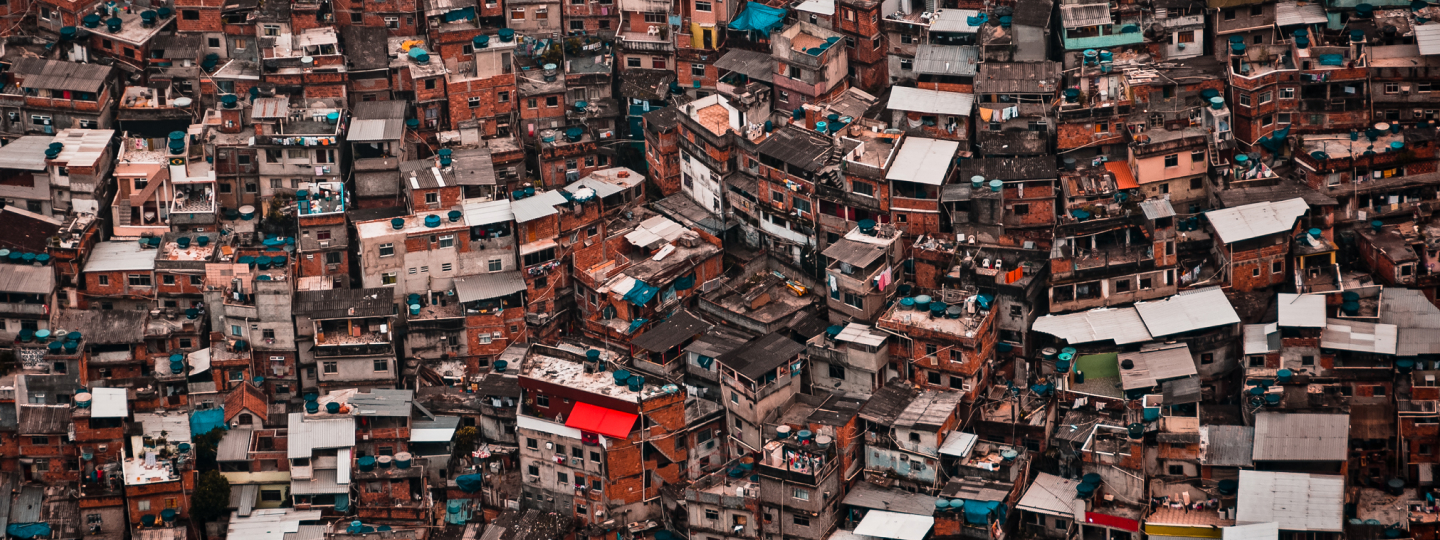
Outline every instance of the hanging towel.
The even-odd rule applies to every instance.
[[[984,120],[990,120],[992,117],[994,111],[990,109],[983,108],[979,108],[980,113],[980,117]]]
[[[1012,118],[1010,109],[1009,107],[1001,109],[1001,116],[1003,120],[1007,121]]]
[[[837,281],[834,275],[827,275],[828,281],[828,286],[832,292],[838,290]]]

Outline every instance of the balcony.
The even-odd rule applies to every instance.
[[[666,32],[649,32],[623,31],[618,33],[621,48],[630,52],[659,53],[675,53],[675,47]],[[656,23],[656,27],[664,27],[665,23]]]
[[[1134,264],[1144,261],[1153,261],[1153,248],[1146,245],[1132,245],[1088,250],[1077,249],[1074,256],[1075,270],[1086,270],[1126,264]]]

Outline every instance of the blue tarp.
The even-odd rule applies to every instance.
[[[467,493],[473,493],[478,491],[482,488],[483,474],[472,474],[468,475],[463,475],[455,477],[456,485],[463,491]]]
[[[988,517],[990,513],[990,509],[986,502],[970,500],[966,500],[964,505],[965,515],[967,523],[981,525],[989,523]]]
[[[466,20],[473,20],[475,17],[475,8],[472,6],[461,9],[448,12],[444,15],[444,21],[448,23]]]
[[[334,507],[337,512],[344,512],[348,510],[349,502],[348,494],[336,494],[334,500],[335,502]]]
[[[634,287],[625,295],[626,299],[636,306],[642,306],[652,299],[659,290],[658,287],[651,286],[646,284],[642,281],[636,280]]]
[[[8,525],[6,528],[7,535],[25,539],[51,535],[51,526],[47,523],[18,523]]]
[[[728,24],[729,28],[742,31],[753,31],[767,34],[781,27],[787,12],[785,9],[771,7],[755,2],[747,2],[745,9]]]
[[[674,290],[688,290],[694,286],[696,279],[697,278],[693,275],[682,277],[677,279],[674,284]]]
[[[633,334],[646,323],[648,322],[648,319],[640,318],[642,319],[635,319],[630,325],[629,329],[627,333]]]
[[[1320,64],[1327,66],[1339,66],[1344,64],[1344,57],[1340,54],[1321,54],[1319,56]]]
[[[224,418],[224,406],[196,411],[191,414],[190,420],[192,436],[206,434],[216,428],[226,429]]]

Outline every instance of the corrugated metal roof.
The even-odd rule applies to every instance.
[[[919,74],[973,76],[977,73],[979,58],[979,51],[977,46],[955,46],[922,44],[917,47],[914,65],[914,71]]]
[[[1440,54],[1440,26],[1429,24],[1412,26],[1415,32],[1416,42],[1422,55],[1435,55]]]
[[[92,249],[90,257],[83,272],[138,271],[150,271],[154,269],[157,250],[142,249],[136,241],[109,241],[99,243]]]
[[[91,414],[92,418],[126,418],[129,416],[127,392],[124,388],[95,388],[90,391],[92,397]]]
[[[347,134],[346,139],[353,142],[375,142],[400,140],[403,136],[404,128],[403,119],[362,119],[353,121]]]
[[[840,333],[836,338],[837,341],[851,342],[869,346],[879,346],[883,344],[886,338],[885,334],[874,332],[870,326],[854,323],[849,323]]]
[[[581,179],[566,186],[562,189],[572,194],[576,194],[581,188],[589,188],[595,191],[598,198],[602,199],[609,196],[623,192],[625,188],[621,186],[587,177]]]
[[[1067,479],[1041,472],[1030,484],[1017,505],[1018,509],[1050,515],[1072,517],[1074,504],[1077,493],[1076,488],[1082,481]]]
[[[85,64],[38,58],[23,58],[14,64],[11,71],[21,77],[23,81],[19,86],[30,89],[66,90],[84,92],[98,92],[115,68],[96,64]]]
[[[948,434],[938,450],[941,455],[945,455],[961,457],[969,456],[978,440],[978,435],[959,431],[953,431]]]
[[[970,116],[974,105],[974,98],[973,94],[904,87],[892,87],[887,108],[894,110],[932,114]]]
[[[319,510],[277,509],[258,509],[253,511],[249,517],[229,520],[226,538],[244,538],[248,540],[284,540],[286,534],[300,531],[302,521],[318,521],[323,513]]]
[[[777,332],[751,340],[738,348],[718,357],[717,361],[751,380],[757,380],[767,373],[785,364],[799,355],[805,347],[786,336]]]
[[[511,201],[507,199],[481,202],[477,201],[468,201],[463,204],[463,211],[466,223],[471,227],[513,221],[515,217],[511,205]]]
[[[354,409],[354,416],[378,417],[409,417],[413,411],[414,390],[406,389],[377,389],[366,392],[352,394],[346,402]]]
[[[1062,26],[1067,29],[1072,29],[1090,26],[1111,25],[1113,21],[1109,4],[1069,4],[1061,5],[1061,12]]]
[[[1222,241],[1228,244],[1277,233],[1286,233],[1292,230],[1296,219],[1304,215],[1310,207],[1302,197],[1287,200],[1256,203],[1236,207],[1207,211],[1205,216]]]
[[[454,278],[454,285],[457,296],[461,302],[470,302],[503,297],[526,289],[526,284],[519,271],[509,271],[458,277]]]
[[[884,256],[886,252],[885,246],[878,245],[855,241],[847,238],[843,238],[833,243],[822,252],[825,257],[860,268],[864,268]]]
[[[1344,494],[1344,478],[1340,476],[1294,473],[1241,470],[1239,476],[1236,519],[1237,524],[1276,523],[1281,530],[1302,532],[1342,532]]]
[[[1119,359],[1123,365],[1123,360],[1129,360],[1134,363],[1132,369],[1125,369],[1121,365],[1120,376],[1124,390],[1156,387],[1163,381],[1190,377],[1198,374],[1194,362],[1187,344],[1183,342],[1144,347],[1141,351],[1121,353]]]
[[[1396,354],[1400,356],[1415,356],[1423,354],[1440,354],[1440,332],[1434,331],[1440,328],[1440,309],[1428,300],[1421,291],[1415,289],[1387,288],[1381,298],[1380,323],[1396,325],[1398,329]]]
[[[46,170],[45,152],[53,138],[49,136],[25,136],[0,147],[0,168],[16,170],[41,171]]]
[[[1203,396],[1199,379],[1194,376],[1180,379],[1162,382],[1162,396],[1166,405],[1173,405],[1193,403],[1198,403]]]
[[[1320,346],[1324,348],[1392,355],[1396,353],[1398,337],[1398,328],[1394,325],[1373,323],[1340,319],[1327,319],[1327,323],[1322,333]]]
[[[894,540],[922,540],[928,535],[934,524],[934,517],[877,510],[870,510],[853,531],[858,535]]]
[[[410,442],[447,442],[451,440],[460,423],[460,418],[455,416],[441,416],[431,420],[420,419],[413,421]]]
[[[247,517],[252,513],[254,506],[259,494],[259,484],[247,484],[245,485],[237,485],[231,486],[230,502],[230,506],[236,508],[236,514],[241,517]]]
[[[694,316],[687,311],[683,309],[665,321],[631,340],[631,346],[647,351],[659,353],[664,352],[708,331],[713,325]]]
[[[1252,459],[1256,461],[1342,461],[1346,459],[1349,428],[1349,414],[1324,414],[1263,412],[1255,414],[1255,441]]]
[[[1308,2],[1303,5],[1294,1],[1276,3],[1275,20],[1276,26],[1282,27],[1303,25],[1324,24],[1328,21],[1325,10],[1320,3]]]
[[[538,192],[535,196],[513,201],[511,207],[517,223],[524,223],[559,213],[554,206],[568,203],[568,199],[556,191]]]
[[[1155,337],[1171,335],[1207,328],[1239,323],[1240,319],[1224,292],[1218,287],[1186,291],[1167,298],[1161,301],[1136,303],[1135,308],[1150,334]]]
[[[291,495],[338,494],[349,493],[349,486],[338,484],[338,471],[334,470],[324,469],[314,471],[310,480],[292,479],[291,484]]]
[[[1282,327],[1303,328],[1325,328],[1326,322],[1325,295],[1302,295],[1286,293],[1280,293],[1277,300],[1278,310],[1278,325]]]
[[[257,119],[282,119],[288,117],[290,110],[288,96],[278,96],[276,97],[267,97],[257,98],[252,100],[252,118]]]
[[[894,425],[903,427],[935,430],[946,424],[947,420],[955,413],[963,398],[964,394],[957,392],[939,392],[926,390],[916,397],[896,418]]]
[[[459,185],[496,185],[496,176],[491,151],[487,148],[457,150],[452,155],[455,182]]]
[[[1254,434],[1254,427],[1237,425],[1211,425],[1202,427],[1200,431],[1200,462],[1204,465],[1234,467],[1253,467]]]
[[[0,272],[0,292],[47,295],[55,291],[55,278],[53,266],[39,266],[7,265],[4,272]]]
[[[1174,217],[1176,213],[1169,199],[1149,199],[1139,203],[1139,206],[1147,219],[1154,220],[1167,217]]]
[[[253,430],[247,429],[234,429],[226,432],[218,447],[216,461],[243,461],[248,460],[248,451]]]
[[[290,413],[288,421],[288,441],[287,458],[309,458],[316,447],[320,449],[353,447],[355,438],[354,419],[350,417],[319,419],[306,419],[304,413]]]
[[[941,9],[936,11],[929,28],[929,32],[977,33],[981,26],[970,24],[971,18],[976,17],[981,13],[977,10],[963,9]]]
[[[328,527],[321,525],[299,525],[297,532],[289,532],[285,533],[283,540],[324,540]],[[349,28],[357,28],[355,27],[346,27]]]
[[[1111,340],[1120,345],[1149,341],[1152,337],[1135,308],[1126,307],[1117,309],[1103,308],[1077,313],[1058,315],[1048,315],[1036,319],[1033,325],[1033,330],[1051,335],[1064,340],[1072,345]]]
[[[768,53],[738,49],[732,49],[724,54],[715,64],[716,68],[744,74],[753,79],[767,83],[773,83],[774,69],[774,60]]]
[[[1261,523],[1231,526],[1222,528],[1222,540],[1277,540],[1279,537],[1279,527],[1277,523],[1271,522]]]
[[[959,147],[958,141],[912,137],[904,140],[885,179],[892,181],[904,181],[937,186],[944,184]]]
[[[313,319],[321,319],[363,317],[386,317],[393,314],[395,299],[395,289],[390,287],[363,289],[335,289],[315,291],[299,291],[295,294],[292,311],[297,314],[306,315]]]
[[[900,490],[885,489],[868,482],[858,482],[843,499],[842,504],[862,508],[891,511],[900,513],[930,516],[935,510],[936,497],[919,493],[912,493]]]
[[[36,523],[42,521],[41,515],[43,507],[44,489],[39,486],[32,485],[22,487],[10,506],[10,523]],[[10,493],[6,493],[7,498]]]
[[[980,64],[974,86],[976,93],[983,94],[991,93],[1054,94],[1061,81],[1062,65],[1058,62],[985,62]]]

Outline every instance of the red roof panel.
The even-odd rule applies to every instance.
[[[621,439],[628,438],[639,415],[604,408],[586,403],[580,402],[575,404],[565,425],[582,431],[598,433],[609,437]]]

